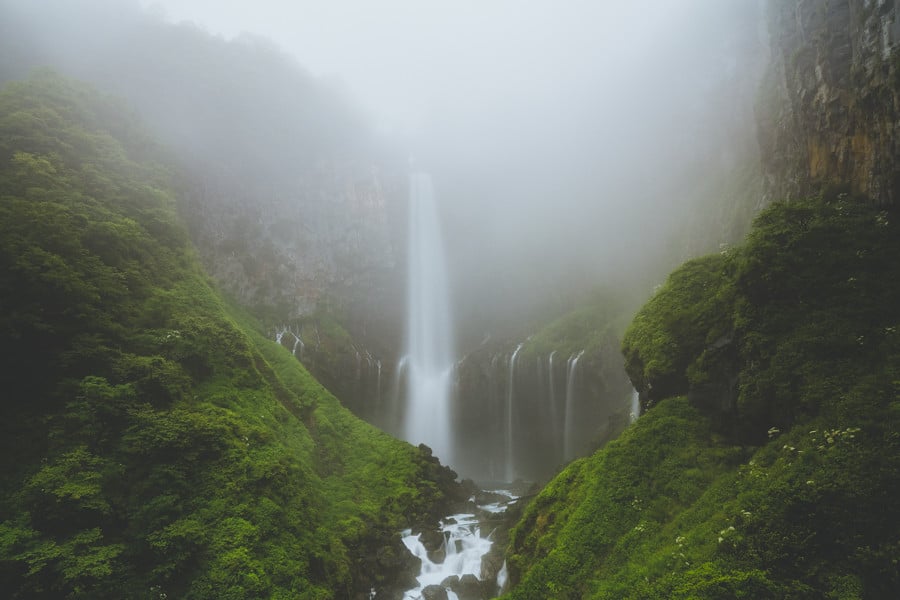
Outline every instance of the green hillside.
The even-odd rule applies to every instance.
[[[0,597],[17,598],[327,598],[398,585],[390,579],[405,552],[396,531],[429,516],[452,486],[453,474],[425,452],[391,438],[351,416],[286,350],[262,336],[251,319],[220,298],[199,266],[177,215],[169,168],[161,166],[163,153],[146,138],[122,104],[49,73],[39,73],[27,81],[10,83],[0,91],[0,354],[5,358],[0,373]]]
[[[511,537],[507,556],[513,585],[509,598],[891,598],[900,587],[900,517],[891,509],[900,490],[900,375],[900,237],[895,214],[840,193],[828,192],[821,198],[772,206],[760,215],[743,246],[682,265],[636,316],[623,341],[627,369],[644,402],[647,414],[603,450],[570,465],[531,502]]]

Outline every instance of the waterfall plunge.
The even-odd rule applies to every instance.
[[[440,225],[431,179],[427,174],[416,173],[410,176],[408,270],[407,341],[406,366],[408,370],[407,405],[404,429],[404,438],[412,443],[426,443],[445,465],[453,461],[450,405],[452,374],[454,363],[446,269]]]

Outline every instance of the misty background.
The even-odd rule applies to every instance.
[[[291,281],[288,297],[307,311],[325,296],[305,290],[322,281],[370,304],[398,331],[403,299],[405,173],[410,167],[432,173],[444,222],[453,298],[464,347],[474,345],[487,332],[502,336],[525,335],[532,323],[569,310],[599,287],[627,290],[640,302],[672,267],[692,255],[715,250],[742,235],[756,202],[741,184],[758,162],[754,116],[755,94],[766,60],[762,6],[757,0],[654,0],[642,3],[571,1],[416,2],[412,0],[301,2],[258,0],[253,2],[98,0],[2,0],[0,77],[23,78],[30,68],[46,64],[128,99],[161,139],[201,173],[190,184],[194,224],[210,270],[248,302],[276,300],[277,292],[260,291],[262,278],[273,288]],[[242,218],[218,222],[220,208]],[[356,223],[350,230],[333,225],[342,219]]]

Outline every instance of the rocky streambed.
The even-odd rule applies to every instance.
[[[458,513],[446,516],[434,527],[406,530],[401,533],[403,543],[420,565],[416,586],[405,591],[402,600],[484,600],[498,596],[505,579],[502,575],[505,570],[503,556],[510,527],[518,516],[518,500],[529,492],[526,484],[476,491]],[[373,593],[373,598],[389,597]]]

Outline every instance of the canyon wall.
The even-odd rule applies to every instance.
[[[900,198],[900,144],[894,134],[900,123],[900,10],[894,0],[800,0],[796,2],[769,1],[768,16],[772,53],[770,72],[759,101],[760,139],[765,175],[764,202],[808,196],[825,186],[837,185],[879,204],[895,204]]]

